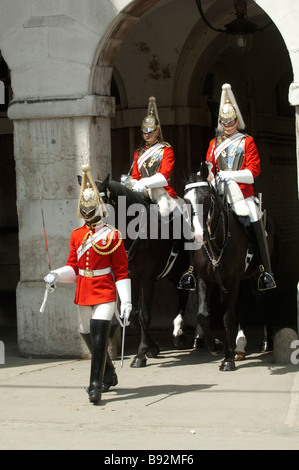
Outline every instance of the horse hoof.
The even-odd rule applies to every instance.
[[[215,340],[213,346],[213,348],[209,349],[210,353],[215,356],[222,354],[224,347],[223,343],[220,340],[216,339]]]
[[[198,337],[197,337],[193,339],[192,349],[195,350],[204,348],[204,340],[202,338]]]
[[[235,353],[234,360],[237,361],[241,361],[245,360],[246,354],[245,352],[237,351],[235,351]]]
[[[271,341],[267,342],[269,341],[263,341],[261,345],[261,349],[260,347],[261,352],[268,352],[273,351],[273,342]]]
[[[186,338],[184,334],[181,334],[177,336],[173,336],[173,344],[174,348],[179,349],[183,349],[185,346]]]
[[[143,358],[135,357],[132,362],[130,366],[132,368],[139,368],[146,367],[146,358]]]
[[[236,370],[235,364],[234,361],[224,361],[221,363],[220,370],[221,371],[232,371]]]
[[[157,345],[147,351],[146,354],[147,357],[150,358],[155,358],[159,355],[160,351],[159,347]]]

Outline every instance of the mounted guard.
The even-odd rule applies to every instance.
[[[253,241],[260,258],[261,263],[259,267],[260,271],[260,275],[258,281],[258,289],[262,291],[275,288],[276,286],[272,273],[270,259],[266,237],[263,215],[257,204],[253,187],[254,180],[260,173],[260,159],[258,151],[253,138],[247,134],[239,131],[245,129],[245,124],[230,84],[223,84],[219,110],[218,131],[220,135],[211,141],[207,153],[206,160],[212,163],[212,171],[216,176],[212,183],[216,185],[220,183],[218,181],[227,183],[228,199],[232,209],[241,217],[249,217],[250,225],[250,232],[252,232]]]
[[[134,153],[132,168],[132,175],[122,177],[122,183],[134,191],[141,192],[148,195],[153,202],[158,205],[160,215],[163,223],[168,223],[176,217],[180,217],[182,222],[180,233],[181,238],[188,242],[192,241],[191,226],[187,209],[183,199],[179,198],[171,183],[171,177],[173,172],[175,160],[174,151],[171,145],[164,141],[155,97],[151,96],[149,99],[147,113],[141,124],[141,132],[143,139],[143,143]],[[185,290],[195,290],[196,281],[191,271],[184,285]],[[174,244],[174,251],[178,251],[179,244]]]

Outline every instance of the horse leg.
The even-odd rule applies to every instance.
[[[154,290],[154,282],[147,281],[145,285],[142,287],[141,294],[141,303],[139,313],[139,319],[141,330],[141,338],[137,354],[134,358],[130,366],[130,367],[134,368],[138,368],[145,367],[147,361],[146,357],[157,357],[160,351],[158,346],[150,337],[149,333],[149,329],[151,318],[151,311],[152,301]]]
[[[184,348],[186,339],[183,329],[184,317],[185,309],[188,299],[188,291],[184,290],[178,290],[178,312],[173,322],[173,326],[174,326],[173,330],[172,337],[173,344],[175,348],[180,349]]]
[[[261,352],[266,352],[273,351],[273,328],[272,319],[271,308],[271,304],[267,298],[269,293],[265,292],[263,297],[262,306],[263,312],[265,317],[264,330],[264,335],[263,340],[261,344],[261,349],[260,347]],[[270,291],[269,294],[270,296]]]
[[[246,349],[247,341],[245,333],[246,327],[247,310],[246,306],[248,305],[247,299],[248,291],[244,282],[240,282],[239,292],[237,305],[238,319],[239,320],[238,327],[238,333],[236,339],[236,343],[234,359],[236,361],[240,361],[245,360],[246,354]]]
[[[183,316],[180,312],[175,318],[173,321],[173,327],[172,339],[174,347],[178,349],[182,349],[184,347],[185,343],[185,336],[183,330]]]
[[[236,280],[229,286],[227,286],[228,292],[226,295],[228,296],[226,300],[227,303],[223,320],[226,333],[225,357],[220,367],[220,371],[232,371],[236,369],[234,359],[235,342],[236,336],[235,332],[236,328],[235,323],[235,310],[239,284]]]
[[[213,288],[210,285],[208,289],[206,284],[201,280],[199,280],[198,285],[198,292],[199,304],[197,317],[198,321],[203,337],[205,343],[210,353],[214,355],[218,355],[222,352],[223,348],[222,344],[219,340],[215,339],[210,330],[209,321],[209,299]]]
[[[203,331],[200,325],[198,323],[195,328],[195,332],[193,342],[192,348],[195,350],[203,348],[204,344],[204,340],[203,338],[204,336]]]
[[[244,330],[241,327],[239,323],[238,328],[238,333],[236,339],[236,344],[234,358],[235,361],[240,361],[245,360],[246,354],[246,349],[247,341]]]
[[[186,339],[183,328],[184,322],[184,311],[179,310],[179,312],[173,321],[173,326],[174,326],[173,330],[172,337],[173,344],[176,349],[182,349],[185,347]],[[203,333],[202,329],[198,323],[195,328],[195,332],[192,347],[195,350],[203,347]]]

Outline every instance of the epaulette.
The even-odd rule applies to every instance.
[[[83,226],[75,228],[73,231],[74,232],[75,232],[82,229],[84,226],[83,224]]]
[[[166,147],[172,147],[171,144],[170,144],[167,142],[161,141],[160,143],[164,145]]]
[[[106,223],[104,225],[109,228],[110,228],[113,233],[112,239],[113,238],[122,239],[122,235],[120,231],[116,228],[113,226]]]
[[[122,237],[120,232],[114,227],[110,225],[105,223],[106,224],[102,224],[109,229],[110,229],[110,232],[104,237],[99,241],[101,241],[101,245],[98,244],[93,241],[93,236],[91,235],[90,239],[92,247],[96,253],[100,254],[101,255],[109,255],[116,251],[122,242]],[[117,242],[113,247],[113,240],[117,240]]]

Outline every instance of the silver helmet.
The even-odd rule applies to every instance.
[[[94,180],[91,173],[89,165],[83,165],[82,167],[83,175],[81,183],[81,189],[79,198],[78,209],[78,218],[83,218],[87,224],[91,225],[98,222],[103,218],[107,216],[107,211],[104,203],[102,198],[99,193],[98,189]]]
[[[239,108],[236,100],[231,88],[231,84],[224,84],[222,87],[222,91],[219,109],[218,129],[221,133],[222,129],[221,122],[225,123],[225,124],[235,119],[238,119],[238,129],[245,129],[245,124]]]

